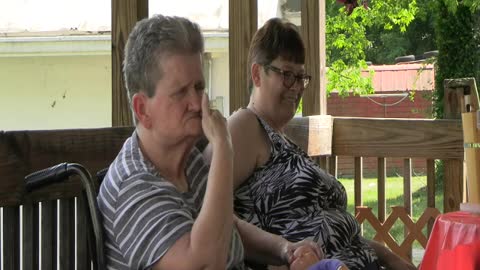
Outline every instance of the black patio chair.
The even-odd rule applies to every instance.
[[[28,193],[41,187],[67,180],[69,176],[76,175],[80,177],[83,188],[82,195],[86,204],[85,208],[88,212],[87,218],[88,234],[88,242],[90,255],[92,259],[94,269],[105,269],[104,248],[102,223],[98,208],[96,197],[98,192],[99,186],[98,181],[92,178],[88,170],[80,164],[76,163],[63,163],[32,173],[25,177],[25,187]]]

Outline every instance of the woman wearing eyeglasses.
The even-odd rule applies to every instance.
[[[345,263],[349,269],[379,269],[378,261],[394,269],[409,269],[414,267],[379,244],[368,242],[359,235],[359,225],[353,216],[346,211],[346,193],[344,187],[336,179],[319,168],[301,149],[285,136],[284,129],[288,123],[294,116],[304,91],[312,78],[304,70],[305,52],[304,45],[295,25],[274,17],[256,32],[251,43],[248,60],[251,94],[248,106],[235,112],[228,120],[234,151],[235,211],[239,217],[269,232],[274,233],[294,242],[304,239],[311,239],[318,242],[322,248],[326,258],[338,259]],[[208,146],[204,154],[209,157],[210,150]]]

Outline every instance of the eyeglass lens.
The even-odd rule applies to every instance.
[[[302,84],[305,89],[308,85],[310,80],[308,76],[304,76],[300,75],[296,76],[293,72],[288,71],[284,71],[283,73],[284,81],[284,86],[288,88],[292,87],[298,79]]]

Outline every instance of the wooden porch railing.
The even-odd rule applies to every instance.
[[[44,269],[55,269],[58,260],[60,269],[86,269],[90,267],[86,243],[85,216],[84,211],[76,198],[80,194],[81,186],[78,179],[73,178],[65,183],[55,185],[29,194],[25,193],[23,181],[24,176],[34,171],[65,161],[81,163],[93,173],[107,166],[115,157],[123,142],[133,132],[131,127],[119,128],[37,131],[22,131],[0,132],[0,200],[3,247],[0,251],[4,258],[0,263],[6,269],[18,269],[21,261],[24,269],[38,269],[39,264]],[[433,160],[438,159],[458,161],[459,166],[463,166],[463,152],[461,122],[456,120],[369,119],[361,118],[333,118],[333,137],[332,134],[332,119],[324,116],[295,119],[290,125],[289,135],[308,151],[309,155],[333,154],[332,158],[323,158],[323,165],[331,172],[335,173],[335,156],[343,155],[356,157],[357,168],[355,197],[357,204],[361,206],[361,190],[358,184],[362,181],[361,168],[361,157],[378,156],[380,173],[379,220],[372,216],[371,212],[363,208],[359,209],[359,221],[367,220],[376,228],[380,228],[376,234],[394,250],[403,256],[403,246],[411,246],[412,238],[425,242],[426,236],[421,235],[419,226],[426,223],[425,218],[436,215],[434,210],[427,210],[426,216],[413,225],[400,210],[394,210],[394,216],[385,218],[385,157],[420,157],[428,159],[430,164],[428,182],[429,206],[434,207],[433,192]],[[410,234],[405,242],[397,247],[389,239],[387,231],[392,218],[399,218],[408,224]],[[405,177],[405,187],[409,186],[410,177]],[[445,177],[458,177],[447,173]],[[411,210],[410,202],[406,209]],[[21,234],[23,240],[21,245],[20,240]]]
[[[427,208],[416,222],[413,221],[411,217],[411,213],[408,213],[405,207],[397,206],[392,206],[392,211],[386,220],[382,222],[373,214],[372,209],[368,207],[358,206],[356,218],[362,224],[366,221],[368,221],[374,229],[376,233],[373,239],[377,241],[385,243],[392,251],[406,259],[411,260],[411,254],[413,242],[417,240],[425,250],[428,239],[428,237],[423,234],[422,230],[428,222],[435,219],[440,213],[437,208]],[[393,238],[389,232],[397,220],[400,220],[404,225],[407,232],[404,239],[400,245],[394,238]]]
[[[446,160],[458,166],[455,171],[463,172],[463,143],[461,122],[457,120],[403,119],[342,118],[335,118],[334,123],[332,148],[332,155],[327,158],[321,158],[320,163],[332,174],[336,176],[336,162],[337,156],[348,156],[354,158],[354,194],[348,194],[354,196],[357,219],[361,224],[368,221],[376,232],[375,239],[385,243],[388,247],[401,256],[407,259],[411,259],[412,245],[416,239],[424,248],[435,217],[440,213],[436,208],[435,201],[435,159]],[[385,216],[387,211],[385,190],[386,180],[386,158],[404,158],[403,176],[404,180],[403,191],[404,206],[393,206],[393,210],[389,217]],[[423,213],[416,223],[412,220],[412,167],[411,158],[422,158],[427,160],[427,191],[425,195],[427,199],[427,209],[422,209]],[[371,209],[363,206],[362,190],[363,172],[363,157],[377,157],[378,171],[378,217],[374,216]],[[403,223],[405,232],[405,239],[398,244],[388,232],[397,220]],[[455,196],[447,187],[444,191],[444,208],[448,211],[454,210],[450,203],[463,200]],[[445,182],[462,182],[463,174],[445,173]],[[422,228],[427,225],[427,235],[423,235]]]

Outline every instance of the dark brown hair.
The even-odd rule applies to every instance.
[[[251,42],[249,50],[247,68],[249,90],[252,90],[253,84],[251,77],[251,67],[254,62],[261,65],[267,65],[269,64],[278,57],[280,57],[287,61],[290,61],[299,64],[304,64],[305,60],[305,47],[297,27],[294,24],[279,18],[272,18],[265,23],[255,34]]]

